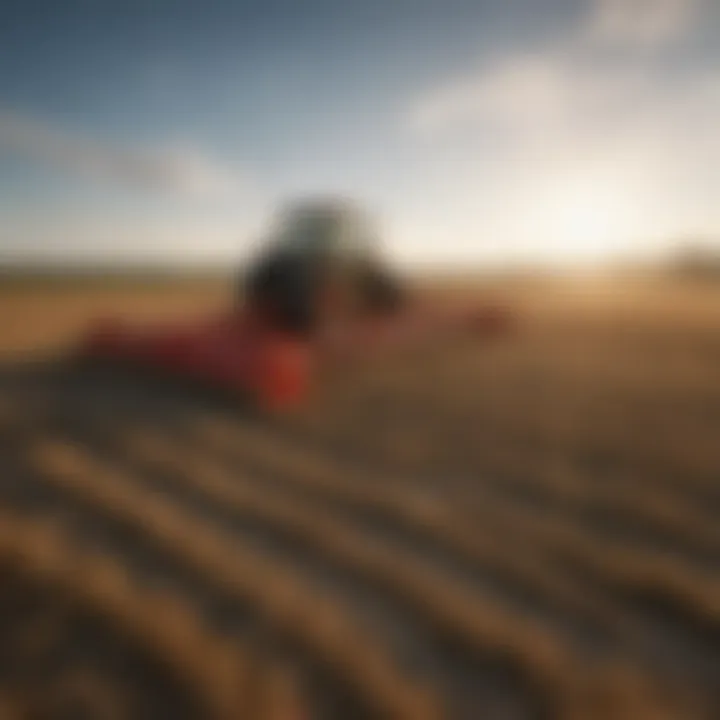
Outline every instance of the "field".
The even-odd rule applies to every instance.
[[[500,285],[492,290],[517,306],[520,325],[515,336],[489,346],[467,340],[367,369],[325,388],[300,414],[274,421],[250,418],[220,397],[123,373],[10,364],[0,376],[0,718],[177,718],[465,720],[713,720],[720,712],[720,289],[626,280]],[[142,318],[200,313],[224,301],[225,288],[208,284],[127,289],[15,287],[0,291],[0,345],[9,363],[31,351],[64,351],[90,315],[119,309]],[[437,292],[476,293],[460,284]]]

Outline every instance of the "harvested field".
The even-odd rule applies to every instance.
[[[176,718],[472,720],[713,720],[720,713],[720,289],[628,283],[498,289],[518,307],[522,325],[515,336],[491,346],[468,340],[361,371],[322,392],[300,414],[273,421],[250,417],[223,397],[118,370],[16,362],[23,352],[64,350],[89,316],[122,308],[137,317],[195,314],[222,302],[223,288],[11,290],[0,292],[0,345],[9,362],[0,374],[0,718]]]

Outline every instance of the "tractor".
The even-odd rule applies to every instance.
[[[327,371],[348,372],[374,355],[442,340],[460,332],[493,336],[508,330],[510,317],[503,308],[490,305],[457,307],[422,298],[405,284],[384,259],[370,216],[349,201],[321,198],[292,203],[280,212],[270,233],[236,279],[231,308],[199,322],[136,327],[117,318],[96,320],[81,343],[79,354],[82,358],[105,359],[149,367],[214,385],[243,398],[265,412],[283,412],[300,405]]]

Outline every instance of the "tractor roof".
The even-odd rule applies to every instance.
[[[307,201],[296,202],[287,206],[280,214],[278,227],[274,235],[275,241],[286,249],[300,252],[337,254],[342,257],[353,256],[365,256],[373,253],[376,239],[372,224],[366,213],[349,201],[332,199],[316,199]]]

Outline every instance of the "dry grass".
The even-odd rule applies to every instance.
[[[68,627],[82,633],[82,616],[102,617],[114,652],[166,669],[170,683],[200,704],[202,717],[247,718],[525,718],[661,720],[711,720],[720,710],[720,293],[708,287],[597,279],[553,284],[501,286],[493,291],[519,308],[519,333],[493,348],[467,342],[359,372],[324,390],[299,414],[272,424],[257,424],[208,400],[123,379],[91,386],[83,377],[5,381],[0,394],[0,441],[9,461],[6,479],[0,484],[0,579],[15,577],[0,586],[0,611],[13,618],[17,583],[47,617],[57,614],[47,589],[74,609]],[[0,296],[1,350],[7,355],[64,349],[92,314],[118,311],[143,319],[200,314],[222,303],[225,287],[167,287],[156,291],[16,289]],[[110,717],[131,717],[134,711],[118,703],[118,674],[101,664],[62,674],[53,692]],[[30,671],[0,673],[0,716],[33,712]],[[434,288],[439,294],[477,295],[477,289],[459,286]],[[152,691],[134,690],[146,712]]]

